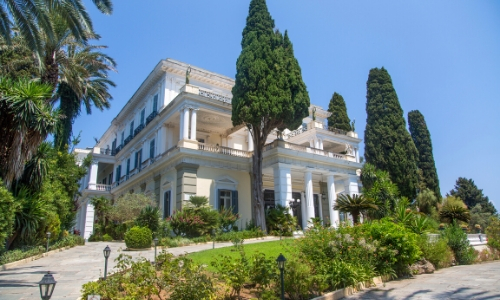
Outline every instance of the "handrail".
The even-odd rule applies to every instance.
[[[213,145],[202,143],[198,143],[198,149],[204,151],[216,153],[219,153],[232,156],[243,157],[251,157],[251,152],[243,150],[226,147],[217,145]]]

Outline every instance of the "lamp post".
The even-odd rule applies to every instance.
[[[41,299],[44,300],[49,300],[51,297],[55,287],[56,283],[51,273],[47,272],[39,283],[40,293]]]
[[[108,259],[110,255],[111,251],[112,250],[108,247],[110,246],[106,246],[103,251],[103,252],[105,259],[104,277],[105,280],[107,277],[107,269]]]
[[[47,233],[47,243],[46,252],[50,251],[49,250],[49,242],[50,240],[51,232],[47,232],[46,235]]]
[[[156,264],[157,248],[158,243],[158,239],[156,236],[153,241],[154,243],[154,263]]]
[[[281,252],[280,254],[276,260],[278,267],[280,271],[281,279],[281,299],[283,300],[285,299],[284,294],[284,271],[286,259],[282,254]]]

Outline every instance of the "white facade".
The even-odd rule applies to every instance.
[[[81,195],[78,199],[77,228],[86,239],[93,232],[94,212],[89,200],[95,196],[118,197],[127,192],[141,192],[154,195],[165,218],[183,206],[183,202],[193,195],[207,196],[214,208],[231,206],[241,216],[239,228],[243,228],[251,219],[251,161],[253,145],[250,133],[245,126],[232,127],[231,118],[231,90],[234,80],[224,76],[171,59],[165,59],[159,63],[115,118],[100,140],[93,148],[74,150],[81,158],[91,154],[93,160],[87,175],[81,180]],[[360,140],[356,133],[330,129],[326,126],[329,113],[318,106],[311,105],[309,117],[304,118],[302,126],[294,131],[285,130],[283,140],[278,140],[275,131],[269,136],[264,150],[263,169],[263,182],[266,207],[278,204],[289,207],[304,228],[311,217],[319,217],[330,224],[337,225],[341,217],[332,207],[339,193],[359,193],[357,170],[361,168],[358,151]],[[191,67],[190,84],[186,84],[186,70]]]

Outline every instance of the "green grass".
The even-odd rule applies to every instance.
[[[243,245],[247,258],[257,252],[265,253],[266,257],[272,257],[277,258],[281,252],[286,257],[291,255],[291,247],[294,243],[294,239],[284,239],[286,240],[265,242]],[[197,264],[206,264],[209,271],[216,271],[211,265],[211,262],[223,255],[229,256],[233,258],[239,257],[239,253],[234,246],[208,250],[189,254],[186,256],[190,258]]]

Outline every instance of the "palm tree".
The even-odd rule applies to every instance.
[[[30,49],[38,53],[42,52],[42,39],[40,33],[41,31],[50,36],[52,35],[52,25],[47,14],[52,13],[60,16],[63,19],[75,38],[82,41],[86,41],[85,34],[86,31],[93,31],[92,23],[87,11],[81,0],[0,0],[0,35],[9,43],[11,38],[12,25],[17,27],[21,36],[25,39]],[[112,14],[112,4],[111,0],[93,0],[93,2],[102,13],[108,14]]]
[[[444,204],[441,209],[440,214],[441,219],[450,223],[454,223],[457,220],[462,221],[468,223],[470,219],[470,215],[469,211],[466,206],[461,199],[453,196],[449,196],[444,199]]]
[[[1,77],[0,82],[0,130],[0,171],[0,176],[4,180],[6,187],[10,189],[13,181],[21,176],[26,163],[33,155],[41,143],[55,128],[58,115],[45,100],[51,96],[52,92],[50,86],[32,80],[24,79],[13,80]]]
[[[378,207],[371,198],[367,198],[362,195],[355,194],[351,196],[352,195],[347,195],[341,194],[337,200],[334,206],[334,210],[338,210],[338,211],[351,214],[353,218],[355,224],[360,222],[359,218],[361,213],[368,211],[374,210],[378,210]]]
[[[112,97],[108,90],[110,86],[115,86],[114,82],[108,79],[108,71],[115,71],[116,63],[112,58],[101,52],[96,50],[106,48],[103,46],[87,46],[81,47],[70,43],[65,52],[65,57],[61,60],[59,80],[59,84],[56,93],[56,97],[59,101],[60,112],[66,117],[59,122],[57,131],[55,135],[55,147],[62,149],[69,144],[72,133],[72,125],[74,121],[80,114],[82,105],[85,106],[87,114],[91,114],[92,109],[92,105],[101,110],[111,107],[109,101]]]

